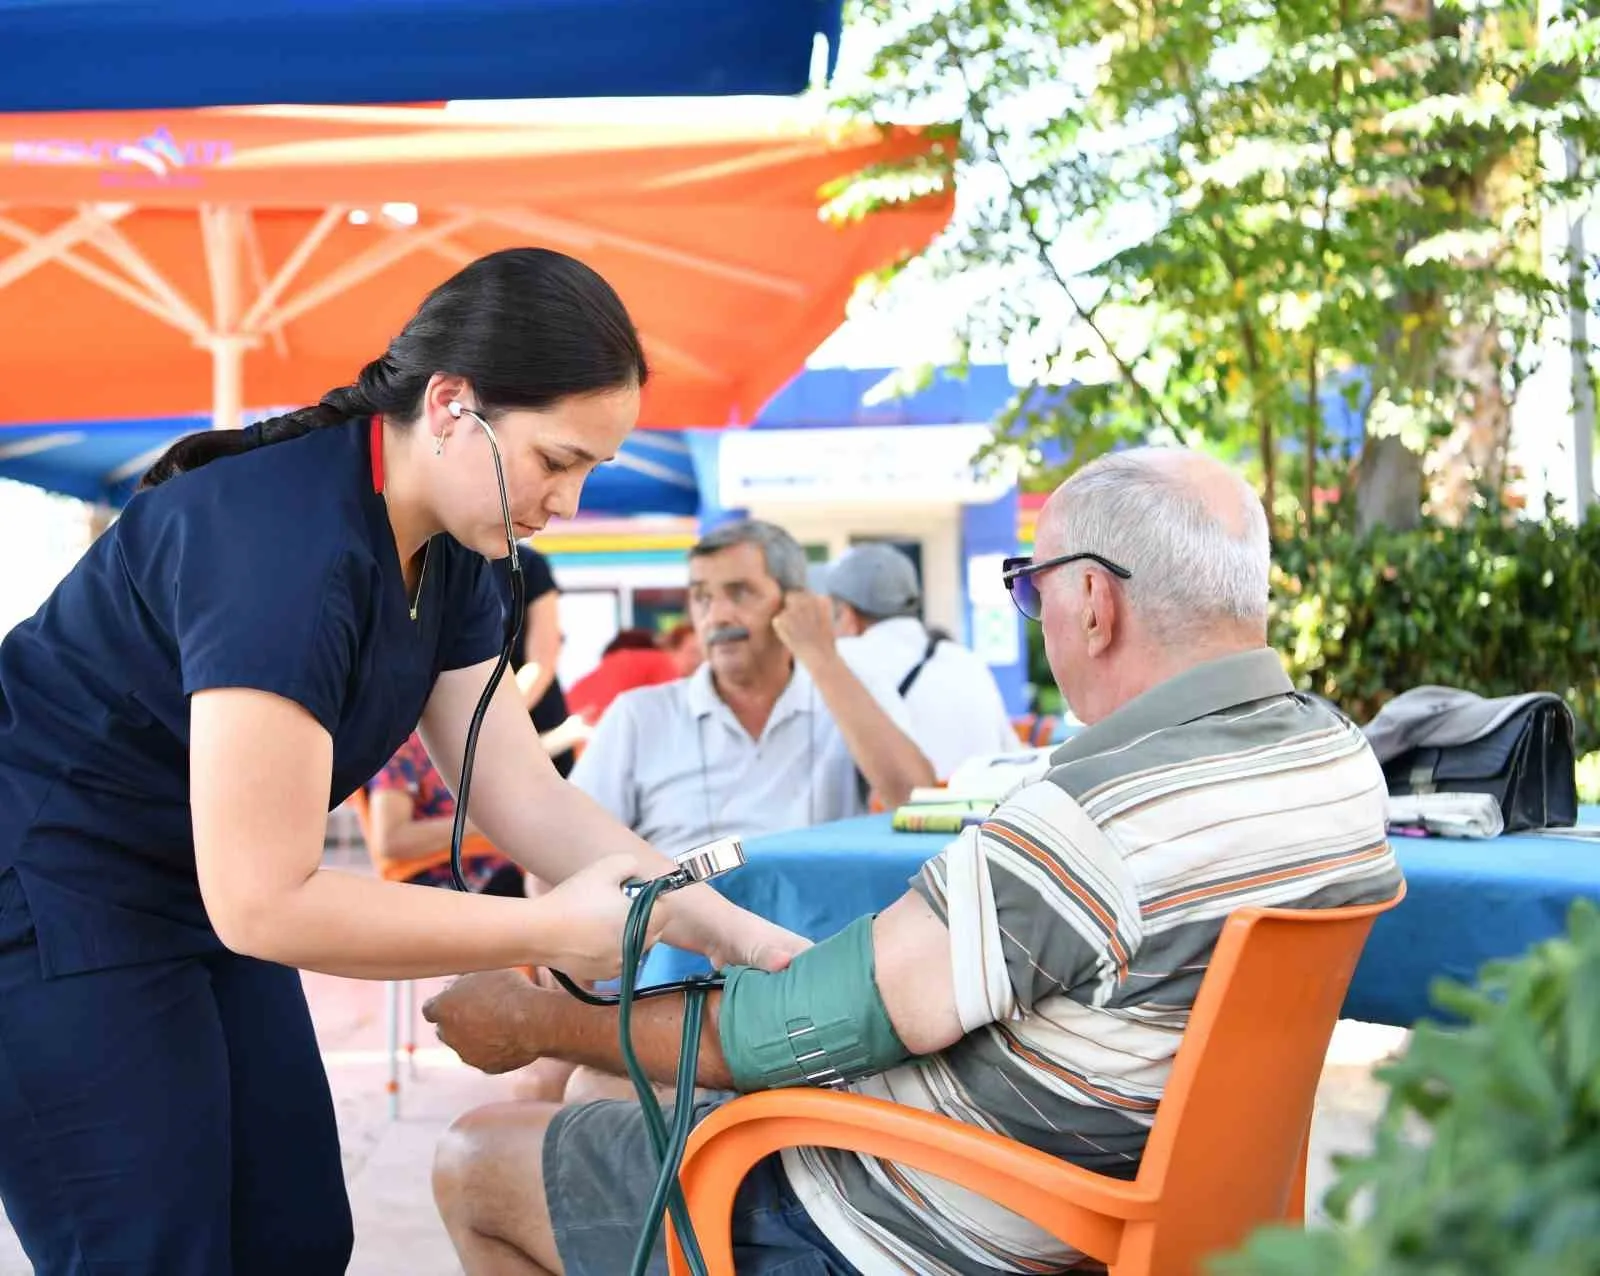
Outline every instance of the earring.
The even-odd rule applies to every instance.
[[[434,449],[435,456],[442,455],[444,443],[444,438],[442,434],[435,436]]]

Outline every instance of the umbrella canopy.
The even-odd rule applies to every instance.
[[[8,54],[0,86],[0,111],[165,108],[277,102],[379,103],[498,98],[799,93],[808,85],[815,41],[821,35],[837,51],[841,0],[449,0],[86,0],[0,0],[0,46]]]
[[[13,245],[0,263],[0,420],[18,423],[212,414],[220,425],[237,421],[244,406],[311,402],[377,355],[427,291],[477,255],[514,244],[542,244],[583,258],[616,286],[639,325],[656,372],[645,397],[644,423],[660,427],[747,422],[839,322],[856,279],[895,258],[920,250],[949,219],[949,194],[844,223],[821,216],[829,183],[880,161],[937,153],[939,144],[921,132],[746,123],[560,126],[484,122],[435,108],[278,107],[187,112],[0,116],[0,242]]]

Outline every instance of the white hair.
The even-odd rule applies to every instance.
[[[1269,603],[1270,532],[1262,503],[1250,485],[1236,473],[1200,454],[1181,449],[1147,447],[1111,454],[1094,461],[1068,479],[1052,497],[1055,542],[1047,556],[1092,551],[1129,570],[1132,577],[1122,584],[1131,609],[1164,641],[1180,639],[1222,622],[1264,623]]]

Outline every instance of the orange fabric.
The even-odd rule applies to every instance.
[[[986,1195],[1107,1266],[1110,1276],[1201,1276],[1206,1256],[1238,1246],[1259,1224],[1303,1219],[1306,1155],[1314,1095],[1334,1025],[1373,920],[1402,901],[1404,886],[1393,899],[1376,905],[1320,910],[1240,909],[1228,918],[1200,990],[1136,1178],[1128,1182],[1101,1176],[976,1127],[873,1098],[813,1089],[786,1089],[745,1096],[717,1110],[692,1134],[679,1179],[711,1276],[735,1276],[729,1228],[734,1194],[748,1169],[765,1156],[788,1146],[843,1148],[911,1166]],[[669,1221],[668,1257],[671,1276],[686,1276],[688,1269]]]
[[[375,868],[382,879],[389,881],[405,881],[425,870],[449,862],[451,857],[448,850],[428,856],[403,860],[390,859],[378,855],[372,848],[370,798],[364,787],[352,794],[347,803],[356,815],[364,843]],[[474,833],[463,839],[462,859],[499,854],[483,835]]]
[[[504,246],[538,244],[569,252],[595,267],[617,288],[639,325],[656,372],[645,394],[642,424],[669,428],[748,422],[839,323],[857,277],[923,248],[948,220],[953,200],[945,195],[848,223],[820,218],[827,185],[870,164],[934,153],[939,143],[913,130],[808,131],[728,121],[714,126],[490,124],[430,108],[253,107],[193,111],[0,115],[0,323],[10,364],[30,372],[0,384],[0,420],[8,423],[206,413],[213,407],[213,360],[206,343],[220,331],[244,335],[243,404],[250,409],[304,404],[355,378],[433,287],[473,257]],[[385,204],[415,205],[415,226],[387,219]],[[232,241],[220,209],[240,210],[243,228]],[[239,243],[236,279],[224,265],[223,241]]]

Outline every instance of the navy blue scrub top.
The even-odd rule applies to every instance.
[[[136,496],[37,612],[0,642],[0,872],[15,867],[32,914],[46,976],[219,951],[198,888],[189,801],[189,695],[208,688],[241,687],[273,692],[305,707],[334,738],[330,810],[377,772],[415,728],[438,673],[492,659],[503,643],[504,607],[486,561],[442,533],[431,541],[413,620],[384,499],[374,488],[369,421],[361,419],[211,462]]]

